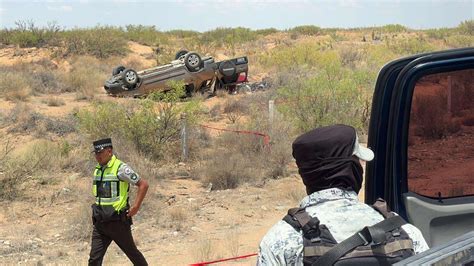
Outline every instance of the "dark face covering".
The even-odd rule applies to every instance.
[[[293,142],[293,156],[296,160],[297,165],[308,195],[314,192],[330,188],[339,188],[348,190],[352,190],[358,193],[361,187],[363,177],[363,170],[358,158],[352,155],[356,136],[355,128],[344,125],[335,125],[315,129],[300,136]]]

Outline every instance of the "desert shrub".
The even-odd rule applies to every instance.
[[[200,33],[196,31],[188,30],[169,30],[171,31],[166,31],[165,34],[173,36],[179,38],[194,38],[198,37]]]
[[[52,169],[55,169],[57,160],[61,155],[57,145],[50,141],[40,140],[28,146],[23,150],[18,151],[14,154],[9,155],[0,161],[0,168],[4,174],[0,183],[0,199],[13,199],[19,197],[23,188],[23,184],[36,178],[38,178],[41,174],[46,172],[51,173]]]
[[[433,51],[435,50],[435,47],[429,43],[429,42],[422,39],[414,38],[411,38],[407,39],[397,39],[390,42],[387,42],[386,45],[396,53],[399,55],[409,55],[416,54]]]
[[[370,106],[370,93],[366,79],[361,75],[356,72],[352,72],[341,67],[341,63],[337,56],[331,53],[321,57],[320,69],[314,76],[304,80],[293,80],[293,83],[278,90],[279,98],[285,99],[288,103],[277,105],[279,111],[295,123],[296,128],[302,132],[307,131],[315,127],[339,123],[352,125],[360,131],[366,132],[368,124],[368,106]]]
[[[17,101],[15,100],[22,101],[27,101],[32,94],[32,90],[30,86],[29,81],[22,73],[14,72],[7,72],[2,75],[2,79],[0,79],[0,93],[6,100]]]
[[[133,25],[129,25],[125,26],[125,30],[126,29],[125,33],[125,37],[130,40],[146,45],[153,46],[160,44],[162,45],[168,43],[168,38],[165,33],[161,32],[154,27],[156,26]]]
[[[273,67],[275,67],[277,71],[281,72],[290,70],[296,68],[302,69],[307,68],[315,67],[321,56],[321,49],[319,45],[314,43],[302,43],[292,47],[288,47],[279,49],[274,49],[258,58],[260,64],[265,67],[270,69]]]
[[[251,161],[249,157],[231,150],[219,149],[219,153],[211,153],[209,156],[209,160],[196,169],[195,175],[206,185],[212,182],[212,189],[218,190],[227,189],[232,189],[237,187],[244,182],[254,181],[263,179],[264,176],[257,174],[261,173],[255,164]]]
[[[241,27],[235,28],[217,28],[213,30],[207,31],[201,34],[200,38],[200,42],[204,44],[209,44],[213,43],[219,45],[231,45],[238,44],[255,40],[257,36],[255,32],[250,29]]]
[[[6,44],[13,44],[23,48],[28,47],[41,47],[47,45],[58,45],[59,41],[59,33],[61,29],[57,24],[53,22],[49,22],[46,27],[41,28],[35,25],[33,21],[29,20],[25,21],[15,21],[16,28],[12,29],[3,29],[1,32],[0,42]]]
[[[41,71],[34,71],[30,76],[30,86],[33,88],[34,92],[45,93],[57,93],[62,91],[65,86],[58,75],[53,72],[49,71],[39,70]]]
[[[12,132],[25,132],[30,133],[35,129],[37,125],[40,120],[44,119],[44,116],[31,110],[27,104],[23,103],[17,103],[13,109],[11,110],[6,123],[14,126],[7,131]]]
[[[247,106],[245,106],[242,102],[238,100],[231,99],[227,101],[226,101],[223,108],[223,112],[228,120],[232,123],[236,123],[240,118],[248,112]]]
[[[194,243],[191,252],[194,259],[194,260],[199,261],[208,261],[214,259],[216,256],[216,248],[209,236],[207,235],[205,236]]]
[[[291,159],[291,144],[293,128],[288,124],[276,117],[273,125],[275,130],[272,131],[268,122],[268,116],[266,112],[262,112],[260,108],[262,103],[266,103],[268,99],[259,99],[262,101],[250,102],[246,103],[245,98],[243,102],[248,106],[250,117],[248,123],[239,125],[235,128],[249,132],[261,132],[259,133],[270,135],[270,145],[267,145],[263,136],[259,135],[228,132],[212,138],[210,145],[205,150],[201,147],[199,158],[203,163],[199,164],[194,171],[193,175],[200,179],[206,187],[211,182],[213,189],[228,189],[235,188],[244,183],[257,184],[267,178],[277,178],[286,175],[287,166]]]
[[[438,39],[442,40],[450,36],[454,33],[454,30],[450,28],[438,28],[436,29],[431,29],[425,30],[425,32],[429,38]]]
[[[76,92],[77,99],[93,99],[97,93],[97,89],[103,85],[103,82],[106,78],[105,70],[101,69],[104,67],[96,59],[87,57],[81,57],[73,62],[71,71],[63,77],[65,86],[64,90],[68,92]]]
[[[294,33],[302,35],[315,36],[319,35],[322,33],[322,29],[320,27],[312,25],[302,25],[304,26],[299,26],[292,28],[288,30],[290,33]]]
[[[63,99],[56,97],[53,96],[49,97],[44,101],[48,106],[55,107],[61,106],[65,105],[65,103]]]
[[[7,99],[14,100],[27,100],[30,95],[36,95],[40,93],[56,93],[63,90],[64,86],[59,76],[54,72],[50,70],[46,70],[47,66],[44,65],[44,61],[41,61],[34,64],[21,63],[10,66],[4,66],[0,68],[0,71],[4,74],[4,78],[0,83],[0,94],[4,95]]]
[[[454,35],[446,38],[445,39],[446,44],[451,47],[454,48],[459,48],[470,47],[474,45],[474,35]]]
[[[80,130],[92,139],[96,139],[106,137],[117,137],[131,142],[138,151],[157,159],[163,157],[165,152],[169,149],[178,149],[176,142],[180,139],[181,119],[181,113],[187,113],[186,119],[190,124],[194,123],[199,109],[199,104],[195,102],[191,102],[178,104],[180,97],[184,94],[184,89],[181,83],[173,83],[170,90],[165,93],[163,92],[152,93],[149,98],[140,100],[132,106],[123,106],[112,102],[94,103],[92,110],[82,110],[78,112],[79,126]],[[162,102],[158,103],[153,102],[159,98]]]
[[[355,69],[359,64],[363,62],[363,59],[365,59],[365,54],[364,56],[363,51],[356,49],[353,48],[355,47],[343,46],[338,51],[340,59],[341,57],[341,62],[343,66],[349,67],[353,69]]]
[[[262,35],[264,36],[276,33],[280,32],[279,31],[279,30],[275,28],[264,28],[266,29],[261,29],[255,30],[255,33],[258,35]]]
[[[474,20],[470,19],[472,20],[468,20],[461,22],[457,28],[460,33],[463,34],[467,35],[472,36],[474,35]]]
[[[408,30],[405,26],[398,24],[387,24],[389,25],[385,25],[380,28],[381,31],[387,33],[400,33],[407,32]]]
[[[369,69],[372,71],[378,72],[382,66],[386,64],[388,62],[399,57],[399,55],[395,51],[384,45],[376,45],[378,46],[371,45],[370,45],[363,47],[365,56],[364,60],[366,61],[367,67]]]
[[[121,136],[125,135],[127,119],[127,110],[124,106],[111,102],[94,102],[91,110],[80,110],[76,115],[78,119],[79,127],[80,131],[90,136],[90,139],[98,139],[117,135]]]
[[[59,136],[63,136],[76,131],[76,120],[69,117],[65,119],[47,117],[30,109],[30,107],[23,103],[18,103],[11,111],[5,123],[11,125],[7,132],[12,133],[24,133],[31,134],[36,132],[39,137],[44,137],[47,132],[53,133]]]
[[[126,41],[123,36],[124,34],[122,29],[116,27],[106,26],[98,26],[88,29],[74,29],[62,32],[61,37],[64,43],[63,56],[78,55],[91,55],[100,58],[107,58],[114,55],[124,55],[128,51]]]

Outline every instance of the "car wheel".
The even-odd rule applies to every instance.
[[[236,72],[236,68],[234,63],[231,61],[224,61],[220,63],[219,68],[219,72],[225,77],[229,77],[233,76]]]
[[[125,67],[120,65],[113,69],[112,74],[112,75],[116,75],[121,73],[121,72],[125,70]]]
[[[122,76],[123,82],[130,87],[135,85],[138,81],[138,76],[136,71],[132,69],[125,69],[124,71],[123,69]]]
[[[201,67],[202,63],[202,59],[201,58],[197,53],[192,52],[187,54],[186,55],[184,59],[185,66],[187,67],[189,71],[194,72],[198,71]]]
[[[176,54],[175,56],[175,60],[177,60],[181,57],[187,54],[189,52],[186,50],[179,50]]]

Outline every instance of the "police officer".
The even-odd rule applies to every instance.
[[[137,248],[134,242],[131,232],[132,217],[138,212],[149,187],[148,182],[142,178],[136,173],[126,164],[120,161],[113,153],[112,142],[110,138],[104,138],[93,142],[94,149],[93,152],[98,163],[94,171],[93,178],[93,194],[96,200],[92,207],[92,211],[93,227],[91,249],[89,259],[89,265],[101,265],[103,258],[108,247],[113,240],[132,262],[135,265],[148,265],[142,253]],[[129,206],[129,184],[135,184],[138,188],[138,193],[133,205]]]
[[[366,226],[372,226],[384,220],[384,216],[369,205],[359,202],[357,194],[361,188],[363,176],[363,171],[360,160],[371,161],[374,156],[373,152],[359,144],[355,128],[344,125],[334,125],[315,129],[299,136],[292,144],[293,154],[308,195],[300,203],[300,210],[309,215],[308,219],[317,218],[319,224],[327,227],[318,227],[329,231],[336,245],[354,235]],[[304,230],[296,230],[286,219],[282,219],[269,230],[260,243],[257,265],[303,265],[303,258],[308,258],[304,253],[304,248],[308,241],[303,241]],[[406,238],[413,240],[409,242],[411,255],[429,249],[419,229],[410,224],[403,224],[402,228]],[[320,242],[313,242],[314,246]],[[394,216],[394,213],[385,212]],[[325,254],[321,253],[320,258]]]

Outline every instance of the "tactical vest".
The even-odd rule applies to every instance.
[[[117,175],[122,162],[113,155],[109,162],[107,164],[104,169],[98,164],[94,172],[94,178],[93,183],[92,192],[96,199],[95,204],[106,208],[112,208],[118,213],[126,208],[128,204],[128,198],[129,184],[120,180]]]
[[[400,217],[394,214],[389,211],[385,202],[379,199],[372,207],[377,211],[384,216],[384,220],[372,226],[366,227],[347,239],[339,243],[334,238],[326,226],[321,224],[317,217],[312,217],[306,212],[304,208],[294,208],[289,210],[287,215],[282,219],[298,231],[302,231],[303,237],[303,261],[304,265],[380,265],[390,265],[413,255],[414,255],[413,244],[407,233],[400,227],[407,222]]]

